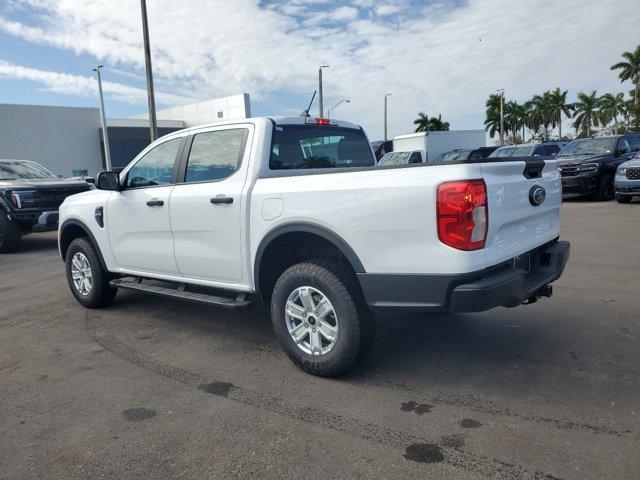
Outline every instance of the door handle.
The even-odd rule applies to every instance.
[[[157,199],[152,199],[146,202],[147,206],[162,206],[164,205],[164,201]]]
[[[210,203],[215,204],[229,204],[233,203],[233,199],[234,198],[223,195],[219,195],[210,199]]]

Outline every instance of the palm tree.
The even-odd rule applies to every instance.
[[[529,103],[531,108],[531,112],[529,116],[530,121],[534,125],[536,132],[541,126],[543,129],[543,140],[548,141],[548,132],[549,126],[555,127],[556,121],[552,110],[552,98],[551,94],[548,90],[541,95],[534,95],[534,96]]]
[[[599,126],[600,113],[597,109],[599,102],[596,91],[594,90],[588,95],[582,91],[578,95],[578,101],[573,106],[574,112],[575,112],[573,125],[577,132],[586,132],[587,137],[591,137],[591,126]]]
[[[505,130],[511,131],[513,144],[517,143],[517,135],[519,131],[522,127],[522,141],[524,142],[525,133],[524,129],[527,122],[529,113],[527,104],[519,104],[514,101],[509,101],[505,108]]]
[[[433,117],[429,118],[427,115],[420,111],[417,118],[412,122],[417,126],[415,130],[417,132],[440,131],[444,131],[449,130],[449,123],[442,120],[441,114],[438,115],[438,117]]]
[[[485,129],[489,132],[490,137],[493,138],[496,133],[500,131],[500,114],[501,94],[491,94],[488,98],[485,105],[486,109]]]
[[[614,124],[614,134],[618,134],[618,115],[624,116],[626,111],[626,105],[623,92],[615,95],[610,93],[606,93],[599,99],[598,104],[601,114],[601,119],[604,125],[613,120]]]
[[[558,137],[560,141],[562,138],[562,116],[563,112],[568,118],[571,118],[572,105],[566,102],[566,98],[568,91],[561,91],[559,87],[556,87],[556,89],[550,92],[550,115],[557,120],[558,130]]]
[[[624,60],[611,66],[611,70],[620,70],[619,75],[621,82],[628,80],[631,80],[635,85],[635,98],[634,111],[636,128],[640,128],[640,45],[638,45],[633,52],[623,52],[622,56]]]

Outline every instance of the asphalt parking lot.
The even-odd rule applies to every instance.
[[[435,315],[379,315],[377,337],[370,357],[347,378],[329,380],[306,375],[291,364],[277,346],[267,316],[260,307],[237,313],[123,291],[109,309],[90,311],[79,306],[68,291],[54,233],[26,238],[21,252],[0,257],[0,477],[4,479],[49,478],[270,478],[625,479],[639,478],[640,467],[640,205],[567,201],[562,210],[562,237],[572,242],[572,257],[552,299],[513,309],[499,309],[479,314]]]

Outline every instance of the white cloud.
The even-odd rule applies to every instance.
[[[621,51],[635,49],[640,15],[635,0],[557,1],[469,0],[455,7],[440,1],[419,6],[404,0],[381,2],[358,0],[339,8],[327,1],[294,0],[264,7],[259,0],[213,0],[206,2],[191,0],[156,0],[148,3],[154,69],[158,83],[177,97],[203,98],[246,91],[255,99],[267,98],[277,92],[306,93],[315,89],[317,65],[324,62],[331,65],[325,76],[325,105],[346,97],[352,102],[339,108],[340,114],[364,125],[374,138],[382,134],[383,94],[394,93],[390,100],[390,132],[407,133],[417,112],[440,113],[456,128],[482,128],[484,101],[496,88],[505,88],[509,99],[523,100],[540,91],[557,86],[570,90],[573,97],[578,90],[629,90],[629,85],[621,86],[609,66],[618,60]],[[36,12],[27,20],[0,13],[0,30],[25,40],[94,56],[97,60],[114,69],[142,71],[144,65],[138,2],[127,0],[26,0]],[[38,80],[51,89],[85,92],[72,82]],[[135,94],[119,93],[133,101],[139,91]]]

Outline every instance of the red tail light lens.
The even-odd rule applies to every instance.
[[[438,234],[440,241],[456,249],[469,251],[485,248],[488,225],[487,190],[483,179],[475,180],[446,182],[437,186],[437,212]]]
[[[323,125],[325,126],[330,125],[330,119],[322,118],[316,118],[315,120],[315,124],[318,125]]]

